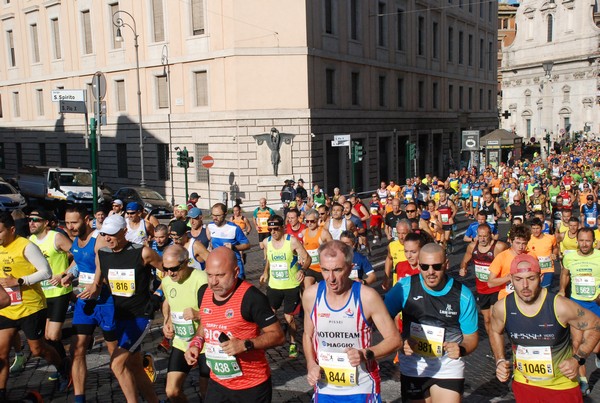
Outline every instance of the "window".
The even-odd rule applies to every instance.
[[[65,167],[69,166],[68,161],[68,151],[67,144],[65,143],[60,143],[59,146],[60,161],[60,165],[61,167]]]
[[[386,96],[387,98],[386,89],[386,76],[382,75],[378,77],[378,85],[379,105],[381,107],[385,107],[386,105]]]
[[[449,62],[453,62],[454,41],[453,34],[453,28],[449,26],[448,31],[448,50],[447,48],[448,53],[448,57],[447,57]]]
[[[51,31],[53,51],[53,55],[54,59],[61,59],[62,55],[61,52],[60,29],[59,22],[58,18],[52,18],[51,21]]]
[[[482,38],[480,38],[479,55],[479,68],[482,69],[484,68],[484,39]]]
[[[152,13],[153,21],[152,19],[153,27],[153,36],[154,42],[161,42],[165,40],[164,31],[164,23],[163,4],[162,0],[152,0]]]
[[[118,177],[123,178],[128,178],[128,163],[129,157],[127,151],[127,144],[124,143],[116,144],[117,148],[117,173]]]
[[[418,108],[423,109],[425,106],[425,85],[424,81],[418,81]]]
[[[23,165],[22,143],[16,143],[16,154],[17,164],[17,168],[21,168]]]
[[[433,83],[432,92],[432,105],[433,109],[438,109],[439,107],[439,87],[438,83]]]
[[[458,42],[459,47],[458,62],[459,64],[463,64],[464,62],[464,35],[463,31],[459,31],[459,40],[458,38],[459,44]]]
[[[19,118],[21,114],[20,109],[20,101],[19,92],[13,92],[13,113],[14,117]]]
[[[463,86],[459,86],[459,110],[463,110],[464,108],[464,88]]]
[[[563,94],[563,102],[566,103],[570,102],[570,94],[571,90],[570,86],[566,85],[562,88]]]
[[[570,117],[564,117],[563,120],[563,126],[564,128],[567,133],[570,131],[571,124],[570,123]]]
[[[335,70],[331,69],[326,69],[325,79],[326,95],[326,104],[331,105],[335,104],[334,89]]]
[[[493,68],[494,64],[493,60],[494,56],[493,47],[493,43],[491,40],[488,44],[488,69],[490,72]]]
[[[5,169],[5,155],[4,148],[5,150],[4,143],[0,143],[0,169]]]
[[[31,24],[30,27],[31,38],[32,54],[32,59],[33,63],[39,63],[40,61],[39,41],[37,24]]]
[[[205,32],[204,9],[204,0],[191,0],[192,29],[192,35],[196,36],[197,35],[203,35]]]
[[[531,119],[527,119],[525,120],[526,124],[526,128],[527,138],[531,138],[532,134]]]
[[[493,17],[494,12],[495,10],[493,6],[493,0],[490,0],[488,3],[488,21],[491,22]]]
[[[168,88],[167,77],[165,74],[160,76],[156,76],[157,99],[158,103],[158,109],[164,109],[169,107],[168,92]]]
[[[471,66],[473,65],[473,36],[474,35],[470,34],[468,36],[468,65]]]
[[[195,90],[195,98],[196,96],[195,104],[196,106],[203,107],[208,106],[208,92],[207,71],[200,71],[194,72]]]
[[[471,14],[473,11],[473,1],[475,0],[467,0],[469,1],[468,4],[468,10]]]
[[[119,49],[123,46],[121,41],[117,41],[117,26],[114,25],[116,24],[111,23],[111,28],[112,36],[111,40],[112,42],[112,48],[115,49]],[[115,13],[119,10],[119,5],[118,3],[114,3],[109,5],[110,14],[111,22],[113,19],[113,17]]]
[[[468,109],[471,110],[473,109],[473,89],[474,88],[470,87],[468,89]]]
[[[487,102],[488,110],[491,111],[492,109],[492,90],[488,90],[487,97]]]
[[[84,54],[93,54],[92,33],[91,20],[90,11],[86,10],[81,12],[82,20],[83,38],[83,42]]]
[[[157,143],[158,173],[158,180],[170,180],[170,163],[169,148],[168,144]]]
[[[196,181],[199,182],[208,183],[209,173],[208,169],[203,167],[200,163],[195,164],[196,168]],[[209,155],[208,143],[196,143],[195,146],[195,160],[200,161],[203,156]]]
[[[396,21],[396,33],[397,50],[401,51],[404,50],[404,11],[400,9],[397,10]]]
[[[417,54],[421,56],[423,56],[425,52],[424,49],[425,45],[424,43],[425,37],[424,29],[425,21],[424,17],[419,16],[421,17],[418,17],[418,25],[417,46]]]
[[[547,20],[547,42],[549,43],[553,41],[553,17],[552,15],[548,15]]]
[[[398,78],[397,81],[397,104],[398,108],[403,108],[404,106],[404,79],[402,78]]]
[[[448,90],[448,107],[450,110],[454,109],[454,87],[453,85],[449,85]]]
[[[7,31],[8,52],[9,50],[8,58],[9,56],[9,63],[10,67],[15,67],[16,65],[16,59],[14,43],[14,37],[13,32],[14,31],[11,30]]]
[[[378,46],[386,47],[386,35],[387,31],[386,22],[386,4],[383,2],[378,2],[378,16],[377,20],[378,24],[378,29],[377,42]]]
[[[351,105],[356,106],[360,105],[360,77],[358,72],[352,72],[351,75]]]
[[[38,116],[43,116],[44,114],[44,98],[43,89],[37,89],[36,92],[36,98],[37,112]]]
[[[116,104],[116,110],[119,111],[126,111],[126,96],[125,81],[123,80],[116,80],[115,82]]]
[[[325,11],[324,15],[325,21],[325,33],[329,34],[333,34],[334,32],[333,10],[333,0],[325,0],[324,3]]]
[[[482,111],[483,111],[484,105],[484,91],[483,89],[479,89],[479,110]]]
[[[437,22],[433,22],[432,29],[432,50],[433,54],[432,57],[437,59],[438,57],[439,59],[439,26]]]
[[[93,111],[95,99],[93,95],[93,91],[94,91],[92,83],[87,83],[86,86],[86,90],[87,104],[88,112]]]
[[[480,2],[479,5],[479,15],[482,20],[484,17],[484,10],[485,6],[483,2]]]
[[[47,165],[46,150],[46,143],[40,143],[38,144],[39,148],[39,157],[40,165]]]
[[[359,0],[350,0],[350,39],[355,40],[359,40]]]

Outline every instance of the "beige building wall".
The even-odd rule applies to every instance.
[[[50,101],[52,89],[89,89],[94,73],[100,70],[106,78],[107,125],[101,128],[100,177],[113,188],[140,183],[140,163],[134,35],[128,27],[120,28],[124,42],[116,42],[112,14],[118,8],[134,15],[138,37],[145,173],[147,184],[179,202],[184,201],[183,170],[168,161],[176,158],[173,148],[186,146],[197,158],[190,172],[190,190],[203,194],[203,208],[223,197],[240,198],[250,206],[265,194],[275,207],[283,179],[303,177],[309,184],[318,183],[330,192],[337,185],[347,192],[351,185],[347,148],[332,149],[330,142],[335,134],[350,134],[362,143],[368,153],[356,167],[356,187],[365,190],[375,188],[381,178],[401,180],[407,175],[404,154],[406,140],[417,142],[421,153],[416,173],[446,174],[450,163],[460,161],[460,130],[469,129],[492,130],[497,123],[495,102],[489,102],[489,93],[495,93],[496,65],[488,50],[496,54],[496,1],[482,2],[471,6],[452,0],[441,9],[437,1],[389,0],[374,2],[335,0],[320,2],[289,0],[251,2],[240,0],[142,0],[14,1],[0,0],[0,158],[0,174],[11,177],[23,163],[89,167],[88,151],[84,147],[84,115],[59,113],[58,104]],[[272,127],[294,138],[282,146],[278,177],[273,175],[268,147],[258,145],[253,135],[269,132]],[[206,170],[197,167],[199,158],[208,152],[216,161],[210,172],[210,195]],[[193,33],[193,18],[200,9],[204,32]],[[449,28],[453,28],[453,60],[448,60]],[[463,62],[458,63],[459,31],[462,35]],[[32,25],[36,25],[39,59],[35,51]],[[121,14],[126,24],[133,24],[131,17]],[[359,75],[357,85],[352,84],[353,73]],[[90,110],[93,98],[88,94]],[[168,70],[169,80],[162,78]]]

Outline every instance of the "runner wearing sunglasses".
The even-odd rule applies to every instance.
[[[420,274],[403,278],[385,295],[385,305],[392,317],[403,311],[403,325],[402,338],[404,342],[400,358],[401,384],[402,401],[423,400],[429,396],[433,401],[460,402],[464,389],[464,377],[465,363],[460,358],[474,351],[478,344],[478,315],[474,296],[467,287],[455,281],[446,274],[448,263],[443,247],[431,242],[420,250],[419,259]]]

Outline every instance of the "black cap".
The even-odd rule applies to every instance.
[[[170,226],[170,233],[174,233],[178,236],[183,236],[188,230],[187,226],[185,222],[180,220],[175,220],[177,221],[172,222]]]
[[[38,217],[44,220],[48,221],[52,220],[52,214],[48,211],[44,209],[33,209],[29,215],[29,217]]]
[[[196,192],[192,192],[194,193],[191,193],[189,197],[191,198],[189,199],[199,199],[200,197],[198,193]]]
[[[268,227],[280,227],[284,226],[284,218],[278,215],[273,215],[269,217],[268,222]]]

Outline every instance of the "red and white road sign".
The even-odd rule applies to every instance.
[[[202,157],[201,162],[202,166],[207,169],[213,167],[214,163],[214,159],[210,156],[208,155]]]

